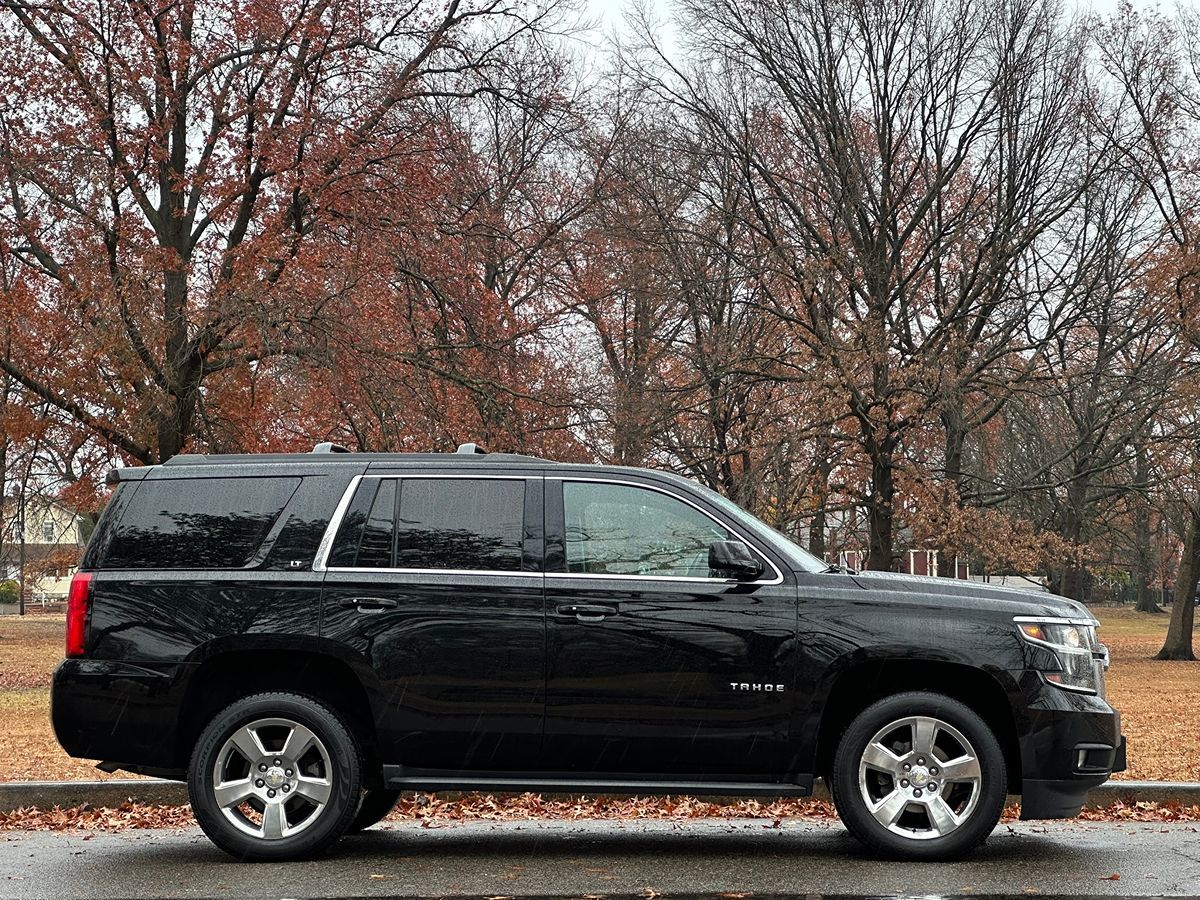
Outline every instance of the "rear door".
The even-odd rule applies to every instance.
[[[418,769],[516,770],[537,765],[544,711],[545,634],[543,616],[542,478],[532,474],[453,474],[406,470],[402,473],[367,474],[355,480],[344,499],[332,543],[326,548],[321,639],[349,649],[374,683],[382,762]]]
[[[716,512],[674,487],[630,476],[630,480],[547,478],[547,606],[548,668],[545,754],[548,768],[596,773],[649,773],[713,777],[722,776],[769,777],[789,770],[788,743],[796,653],[796,588],[783,566],[751,543],[765,568],[759,580],[738,583],[708,570],[708,547],[713,541],[745,539]]]

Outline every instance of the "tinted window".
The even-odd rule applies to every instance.
[[[361,567],[392,567],[394,530],[396,513],[396,501],[397,481],[392,478],[378,481],[378,487],[371,512],[367,519],[360,542],[357,558],[357,565]]]
[[[730,532],[690,505],[658,491],[623,485],[583,482],[564,482],[563,489],[566,536],[567,571],[577,573],[685,577],[709,577],[708,548],[714,541],[731,539]]]
[[[240,568],[250,562],[300,482],[298,478],[213,478],[197,479],[146,480],[138,485],[113,535],[103,565],[116,568]]]
[[[300,486],[289,502],[285,515],[288,519],[271,543],[270,551],[263,565],[265,569],[294,570],[298,567],[306,567],[313,562],[332,514],[348,482],[348,477],[317,475],[304,477]]]
[[[386,568],[393,566],[393,550],[397,479],[364,479],[360,483],[343,520],[330,553],[328,565],[338,567]]]
[[[455,569],[516,571],[521,569],[525,485],[523,480],[483,479],[431,479],[407,478],[401,482],[400,508],[396,539],[396,566],[404,568]]]
[[[136,491],[138,485],[122,482],[117,485],[107,501],[90,536],[80,566],[85,569],[93,569],[100,568],[108,555],[108,551],[128,503]]]

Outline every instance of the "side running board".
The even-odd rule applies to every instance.
[[[794,782],[775,782],[724,780],[698,778],[605,775],[591,776],[557,773],[515,773],[485,772],[465,774],[460,770],[419,769],[400,765],[383,765],[383,775],[387,788],[420,791],[469,791],[507,793],[603,794],[616,795],[684,795],[747,797],[800,797],[812,795],[812,776],[797,776]]]

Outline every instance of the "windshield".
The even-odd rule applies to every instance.
[[[705,486],[692,482],[709,500],[732,518],[754,533],[768,533],[777,539],[771,542],[775,550],[787,558],[789,564],[801,571],[815,573],[824,572],[830,568],[828,564],[805,550],[787,535],[747,512],[730,500],[719,493]]]

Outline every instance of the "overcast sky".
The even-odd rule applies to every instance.
[[[582,14],[597,30],[584,38],[584,42],[593,42],[590,49],[585,51],[585,57],[598,51],[603,55],[601,48],[607,46],[607,39],[614,36],[619,38],[627,32],[627,14],[638,0],[583,0]],[[670,54],[675,48],[670,22],[674,0],[648,0],[654,19],[668,23],[657,35]],[[1088,11],[1107,16],[1115,13],[1123,0],[1062,0],[1068,7],[1072,5],[1081,11]],[[1176,8],[1179,2],[1186,3],[1190,0],[1129,0],[1136,10],[1157,9],[1167,13]]]
[[[611,27],[620,28],[624,11],[634,0],[587,0],[591,16],[597,19],[606,29]],[[1108,14],[1116,10],[1121,0],[1082,0],[1079,4],[1080,8],[1089,8],[1098,12]],[[1134,8],[1151,8],[1158,6],[1164,9],[1170,9],[1174,3],[1156,3],[1151,0],[1133,0]],[[654,7],[665,13],[670,10],[670,0],[652,0]]]

